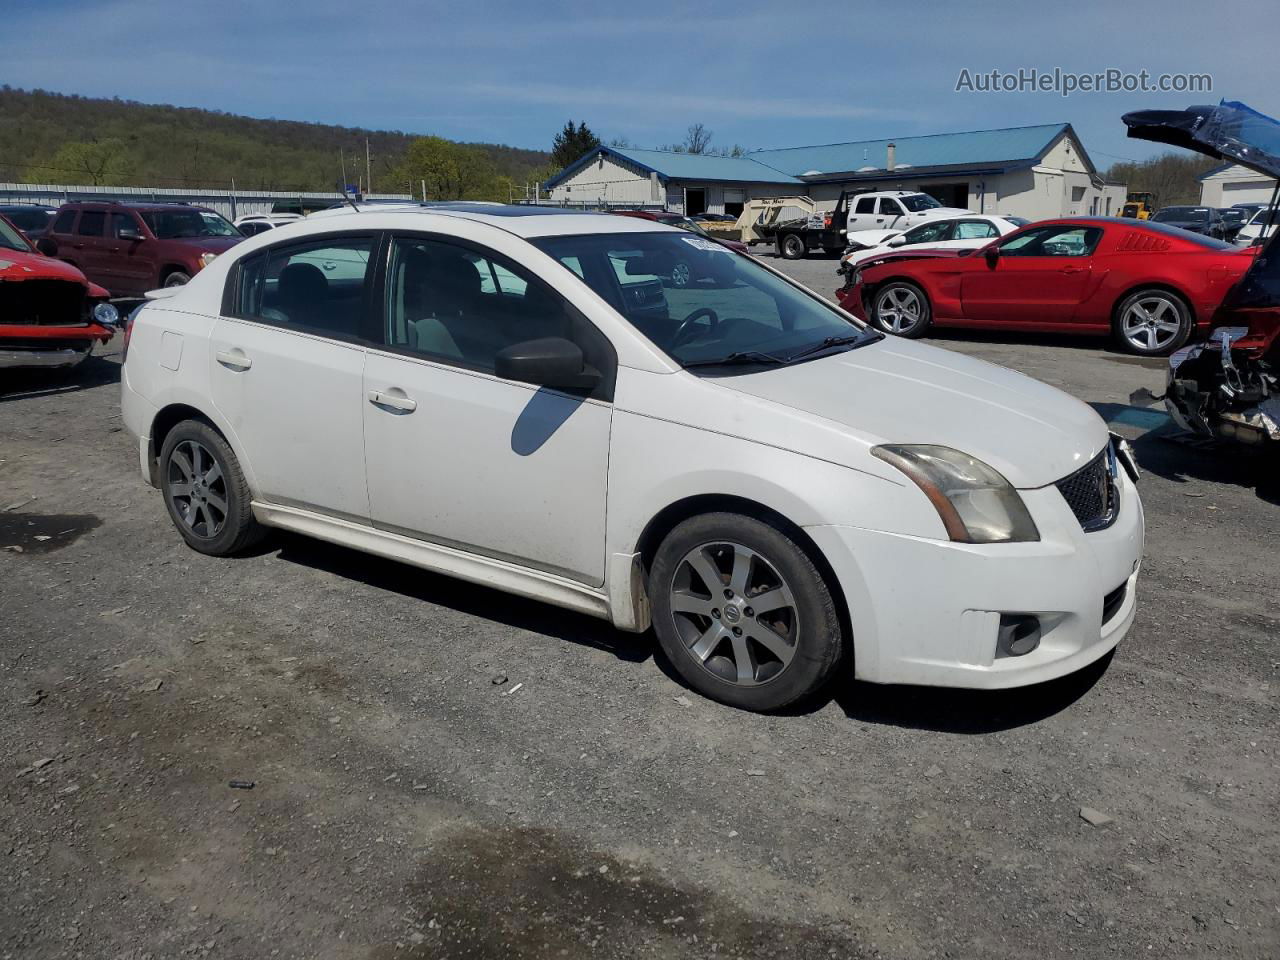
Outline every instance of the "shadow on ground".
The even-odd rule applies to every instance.
[[[616,630],[605,621],[407,565],[298,535],[280,532],[272,535],[261,553],[278,546],[280,558],[434,605],[607,652],[624,661],[638,663],[650,658],[655,644],[651,634],[635,635]]]
[[[82,390],[119,382],[122,368],[115,355],[93,355],[71,369],[9,369],[0,381],[0,403],[49,395],[72,393]]]

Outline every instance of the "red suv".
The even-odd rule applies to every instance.
[[[244,238],[231,223],[211,209],[177,203],[76,202],[63,205],[38,246],[41,252],[77,266],[93,282],[109,290],[113,297],[139,296],[157,287],[182,285],[219,254]]]

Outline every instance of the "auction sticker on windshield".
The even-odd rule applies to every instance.
[[[713,252],[730,252],[727,248],[713,241],[701,238],[691,237],[680,238],[686,243],[698,249]]]

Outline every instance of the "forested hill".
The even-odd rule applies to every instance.
[[[345,152],[348,183],[363,177],[366,136],[369,141],[375,189],[398,193],[407,190],[406,171],[402,164],[414,135],[282,120],[253,118],[206,110],[15,89],[0,86],[0,181],[86,184],[229,188],[233,178],[238,188],[319,191],[335,190],[341,179],[341,158]],[[467,145],[470,155],[482,157],[493,182],[521,184],[544,172],[550,156],[545,152],[484,143]]]

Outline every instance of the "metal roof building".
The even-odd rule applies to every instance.
[[[660,151],[597,147],[545,184],[553,202],[607,206],[638,205],[687,212],[737,213],[746,199],[768,196],[806,195],[829,207],[844,189],[902,189],[927,191],[945,204],[990,213],[1006,213],[1035,219],[1067,215],[1107,215],[1118,212],[1124,197],[1123,186],[1104,183],[1069,123],[1052,124],[756,151],[737,158]]]

